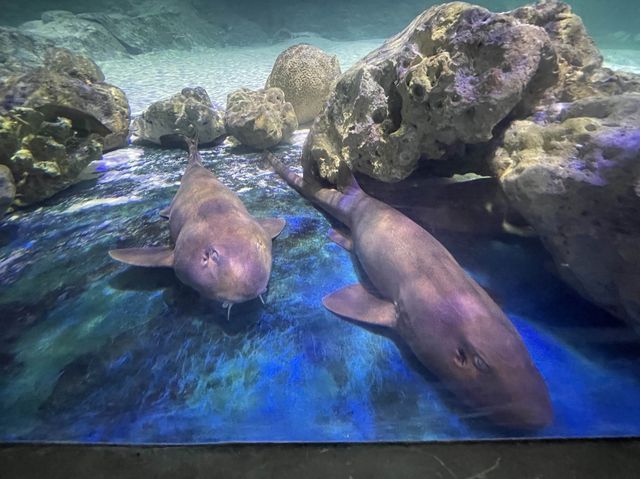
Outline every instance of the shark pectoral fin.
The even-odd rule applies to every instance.
[[[165,219],[169,219],[170,212],[171,208],[171,206],[169,206],[159,211],[159,216]]]
[[[270,235],[272,239],[277,237],[281,233],[284,228],[286,224],[286,220],[279,218],[262,218],[257,220],[258,222],[266,232]]]
[[[174,252],[172,248],[166,247],[153,247],[149,248],[135,248],[110,250],[109,255],[114,259],[123,263],[136,266],[147,267],[173,267]]]
[[[343,248],[347,251],[352,251],[353,245],[352,239],[345,234],[341,232],[334,229],[330,229],[328,237],[334,242]]]
[[[371,294],[360,284],[354,284],[341,289],[323,298],[323,304],[327,309],[336,314],[350,319],[366,323],[373,325],[393,328],[396,323],[396,314],[394,304],[379,298]]]

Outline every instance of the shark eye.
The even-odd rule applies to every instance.
[[[489,368],[487,364],[481,357],[476,355],[473,359],[474,365],[477,369],[483,372],[488,372]]]
[[[219,259],[219,253],[214,247],[210,246],[204,250],[202,260],[203,265],[209,264],[209,260],[217,263]]]
[[[461,366],[465,366],[467,363],[467,357],[466,353],[463,348],[458,348],[456,352],[455,361]]]

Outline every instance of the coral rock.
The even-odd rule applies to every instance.
[[[156,102],[151,105],[134,121],[133,126],[135,133],[140,140],[146,141],[165,146],[184,145],[183,134],[190,137],[197,135],[201,145],[212,144],[221,138],[225,133],[223,112],[214,107],[206,91],[200,87],[186,88],[179,93],[166,100]]]
[[[339,63],[336,56],[331,56],[319,48],[306,44],[299,44],[288,48],[278,56],[266,84],[266,88],[277,87],[284,92],[286,101],[290,102],[295,110],[299,125],[313,121],[322,110],[334,83],[341,73]]]
[[[562,278],[586,298],[620,317],[632,321],[640,329],[640,93],[616,96],[588,98],[557,108],[558,114],[554,121],[540,124],[530,120],[514,122],[506,132],[503,146],[497,150],[493,164],[507,198],[535,229],[552,255]]]
[[[92,161],[98,160],[102,153],[102,137],[98,134],[86,132],[86,136],[79,136],[73,127],[72,120],[58,117],[55,122],[46,121],[44,115],[37,110],[26,108],[15,108],[0,117],[0,163],[10,171],[10,180],[1,180],[1,184],[13,183],[15,196],[12,200],[14,206],[24,206],[38,202],[51,196],[74,183],[84,168]],[[5,198],[4,191],[1,196]],[[4,185],[0,189],[5,190]]]
[[[516,109],[526,113],[535,98],[555,81],[556,59],[548,34],[540,27],[523,23],[508,14],[494,14],[483,8],[459,2],[432,7],[419,16],[403,31],[375,50],[340,77],[325,109],[313,125],[303,153],[304,174],[314,172],[334,182],[340,161],[345,161],[354,169],[381,180],[391,182],[406,178],[417,166],[419,160],[445,160],[449,150],[457,145],[487,142],[492,138],[493,129]]]
[[[0,110],[5,112],[17,106],[46,110],[50,116],[47,120],[55,121],[58,114],[82,123],[81,127],[104,136],[104,149],[108,151],[128,144],[130,111],[127,99],[123,91],[112,85],[103,82],[104,76],[95,63],[87,57],[74,54],[64,49],[54,49],[48,51],[43,58],[44,66],[28,69],[23,72],[14,74],[0,81],[0,97],[5,98]]]
[[[12,203],[15,197],[16,189],[12,173],[7,166],[0,164],[0,218],[5,213]]]
[[[296,115],[291,103],[286,102],[284,92],[278,88],[271,88],[255,91],[241,89],[232,93],[228,97],[225,118],[225,124],[228,133],[238,139],[243,145],[258,149],[270,148],[289,138],[298,126]]]

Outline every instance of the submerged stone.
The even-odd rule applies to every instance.
[[[133,130],[138,139],[159,145],[172,147],[177,145],[184,146],[183,136],[192,137],[196,134],[200,145],[210,145],[218,141],[225,135],[224,118],[224,112],[214,106],[205,89],[201,87],[187,88],[167,99],[155,102],[148,107],[133,123]]]
[[[31,68],[25,65],[22,71],[9,76],[0,83],[0,97],[5,99],[0,112],[5,112],[19,106],[41,110],[49,121],[54,121],[59,115],[71,119],[74,123],[74,128],[91,133],[98,133],[103,137],[104,149],[108,151],[126,145],[128,141],[130,112],[127,99],[123,91],[117,87],[103,82],[104,76],[96,64],[90,58],[62,49],[50,49],[42,57],[42,66]]]
[[[258,149],[269,148],[289,139],[298,126],[296,115],[291,103],[287,102],[283,91],[278,88],[271,88],[254,91],[244,88],[231,93],[228,97],[225,118],[225,125],[228,133],[238,139],[243,145]]]
[[[321,177],[335,181],[339,163],[343,160],[355,170],[384,181],[398,181],[408,176],[418,165],[419,160],[445,160],[456,145],[482,143],[492,139],[494,128],[518,107],[525,110],[529,107],[530,99],[555,81],[555,54],[547,33],[540,27],[524,24],[508,14],[497,14],[480,7],[460,2],[455,2],[433,7],[421,14],[402,31],[365,57],[339,79],[324,111],[313,125],[303,155],[305,172],[315,168]]]
[[[640,331],[640,205],[640,93],[616,96],[588,98],[567,106],[553,122],[540,124],[528,119],[514,122],[505,133],[503,146],[497,150],[493,164],[508,200],[535,229],[552,255],[560,276],[583,296],[619,317],[630,320]]]

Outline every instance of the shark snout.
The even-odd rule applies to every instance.
[[[546,385],[540,377],[531,378],[531,382],[515,391],[510,394],[511,399],[502,404],[498,404],[497,407],[491,415],[494,422],[499,425],[510,429],[535,430],[543,428],[549,425],[553,420],[553,408]]]

